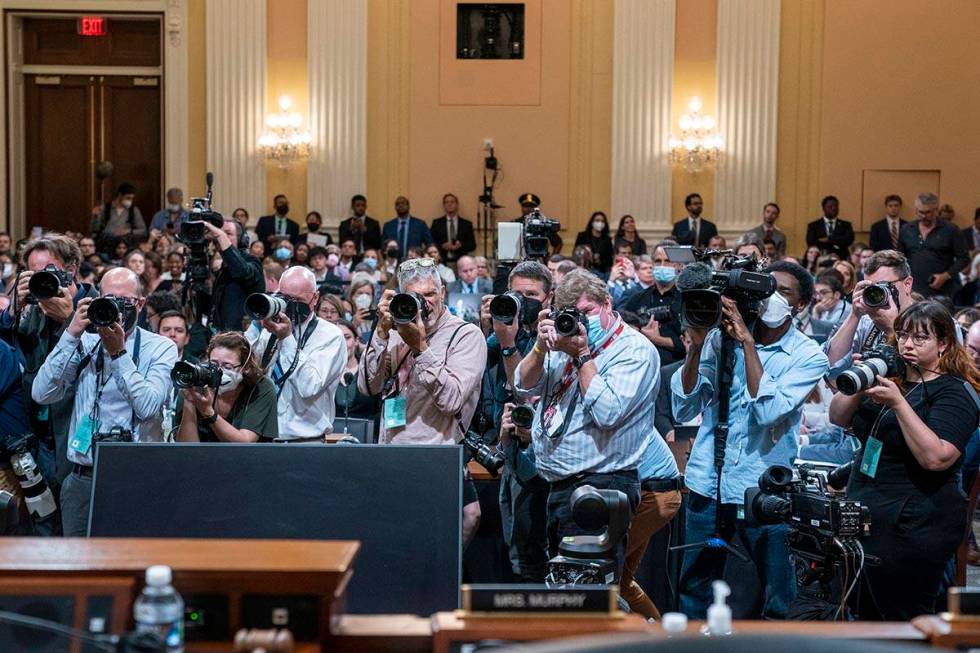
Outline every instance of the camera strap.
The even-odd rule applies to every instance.
[[[96,379],[96,393],[94,403],[91,414],[92,423],[97,424],[101,398],[105,387],[110,379],[108,374],[103,379],[103,371],[105,366],[104,357],[105,357],[104,350],[100,342],[96,347],[98,352],[95,357]],[[131,353],[134,364],[138,369],[139,361],[139,352],[141,344],[141,330],[137,327],[134,340],[134,351]],[[80,363],[78,368],[79,372],[87,366],[92,358],[92,354],[88,354]],[[137,420],[135,409],[133,409],[131,415],[131,423],[130,430],[135,433]]]
[[[297,367],[300,354],[315,330],[318,324],[318,318],[314,316],[304,332],[298,340],[296,353],[288,369],[277,378],[273,374],[273,381],[277,389],[277,398],[281,393],[285,384],[288,379]],[[276,347],[279,341],[274,341],[270,333],[270,341],[266,351],[263,355],[264,360],[269,351],[269,346]],[[277,361],[277,367],[281,368],[281,364]]]

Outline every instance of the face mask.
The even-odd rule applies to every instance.
[[[601,316],[599,315],[588,316],[587,325],[587,335],[590,348],[595,347],[596,345],[606,332],[601,325]]]
[[[399,248],[395,247],[391,247],[386,252],[387,258],[392,259],[397,259],[399,256]]]
[[[760,317],[764,324],[771,328],[776,328],[783,324],[791,315],[791,308],[786,298],[777,292],[770,296],[768,299],[765,311]]]
[[[315,233],[319,230],[320,226],[318,223],[312,222],[313,223],[308,223],[308,231],[311,233]]]
[[[288,301],[286,311],[287,317],[291,320],[294,325],[302,324],[308,319],[312,311],[308,305],[297,301]]]
[[[655,281],[662,283],[670,283],[675,280],[677,273],[676,268],[669,266],[657,266],[653,269]]]
[[[366,258],[362,260],[366,264],[373,270],[376,269],[377,265],[377,260],[373,258]]]
[[[601,232],[605,226],[605,223],[604,223],[600,221],[593,221],[592,224],[592,229],[595,231]]]
[[[285,216],[289,211],[289,207],[288,202],[287,204],[283,204],[276,207],[276,213],[281,216]]]
[[[353,318],[352,314],[345,311],[344,318],[347,322],[352,322]]]
[[[275,250],[275,257],[280,260],[286,261],[291,257],[292,253],[289,249],[284,247],[280,247]]]
[[[131,200],[122,200],[121,204],[124,208],[128,208],[127,209],[132,207],[133,201]]]
[[[327,266],[332,268],[338,264],[339,260],[338,256],[335,254],[330,254],[327,258]]]
[[[5,278],[10,276],[14,274],[14,267],[13,263],[4,263],[3,268],[2,276]]]
[[[543,305],[540,300],[532,298],[524,297],[523,300],[525,314],[531,317],[531,322],[537,320],[537,316],[543,309]]]
[[[180,208],[180,204],[169,204],[167,208],[171,212],[179,212],[181,207]]]
[[[135,306],[126,305],[124,306],[120,306],[120,312],[123,319],[123,328],[124,332],[129,333],[136,324],[137,320],[137,314]]]
[[[218,391],[217,389],[218,394],[224,394],[233,391],[238,388],[243,378],[241,372],[229,370],[222,370],[222,376]]]
[[[363,294],[358,294],[355,298],[355,306],[359,309],[366,309],[370,308],[372,301],[371,295]]]

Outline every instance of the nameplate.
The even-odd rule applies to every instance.
[[[475,584],[462,586],[462,599],[463,613],[467,615],[500,616],[538,616],[542,614],[577,616],[622,616],[617,606],[618,588],[610,585],[580,586],[569,588],[556,588],[540,585]]]

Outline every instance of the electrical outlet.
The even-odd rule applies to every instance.
[[[488,151],[494,147],[494,142],[492,138],[484,138],[483,141],[483,149],[487,151]]]

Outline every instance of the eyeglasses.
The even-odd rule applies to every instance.
[[[415,259],[410,259],[403,262],[399,265],[399,272],[407,272],[419,268],[426,268],[435,267],[435,261],[430,258],[419,258]]]
[[[242,367],[243,364],[234,365],[229,363],[221,363],[214,361],[212,361],[221,369],[225,371],[234,371]]]
[[[920,346],[931,340],[932,336],[928,334],[912,334],[907,332],[897,331],[896,334],[896,339],[899,343],[906,342],[910,337],[915,345]]]

